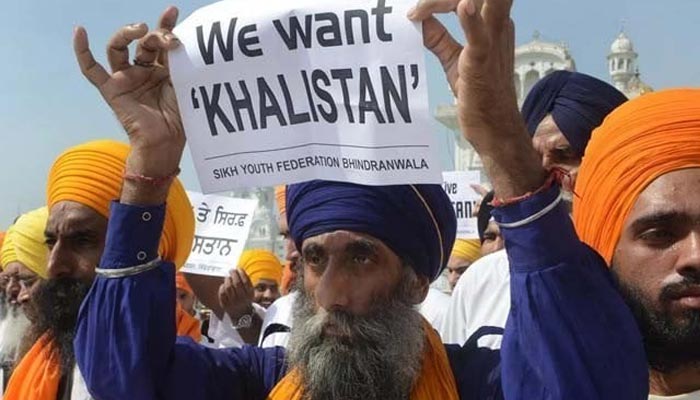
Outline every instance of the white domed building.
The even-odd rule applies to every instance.
[[[552,72],[558,70],[576,71],[576,64],[566,44],[543,40],[539,32],[535,32],[531,41],[516,48],[515,54],[514,77],[519,106],[521,106],[533,86],[541,79]],[[629,98],[633,98],[653,90],[651,87],[643,82],[640,77],[638,63],[638,55],[635,51],[633,44],[623,30],[611,45],[610,52],[607,57],[611,83]],[[454,160],[454,169],[459,170],[482,169],[482,164],[477,154],[462,136],[458,125],[455,104],[437,106],[435,118],[441,123],[454,132],[455,151]]]

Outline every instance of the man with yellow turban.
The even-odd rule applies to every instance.
[[[454,289],[457,282],[462,275],[469,267],[473,263],[481,257],[481,242],[477,239],[457,239],[454,245],[447,265],[448,275],[448,279],[451,289]]]
[[[248,276],[252,284],[254,291],[254,295],[253,302],[267,309],[276,300],[280,297],[280,287],[282,278],[283,268],[278,258],[270,250],[256,249],[244,251],[238,263],[238,268],[242,269]]]
[[[92,394],[101,400],[194,399],[210,400],[387,399],[455,400],[460,399],[614,399],[637,400],[647,396],[648,377],[642,342],[635,322],[594,252],[577,240],[557,185],[549,181],[517,111],[512,64],[514,35],[509,16],[509,0],[459,1],[458,12],[470,45],[464,49],[441,30],[437,19],[426,18],[424,33],[429,48],[431,35],[445,42],[438,46],[441,60],[458,93],[459,114],[464,135],[476,145],[492,180],[498,201],[505,204],[494,212],[501,225],[511,260],[513,303],[501,354],[471,345],[447,347],[414,307],[424,299],[430,283],[442,273],[454,243],[456,228],[454,208],[440,185],[368,186],[341,182],[313,181],[289,185],[286,201],[290,234],[301,253],[300,289],[288,351],[247,346],[240,349],[211,350],[176,336],[172,308],[174,300],[172,263],[158,259],[154,249],[144,261],[133,260],[132,250],[149,242],[152,250],[161,235],[152,230],[136,244],[126,220],[165,205],[168,187],[134,187],[123,191],[118,206],[123,213],[110,219],[108,241],[99,274],[81,309],[76,339],[76,357]],[[185,139],[167,69],[167,52],[180,44],[172,33],[178,10],[168,7],[157,30],[149,32],[144,23],[122,27],[109,43],[112,75],[92,57],[85,30],[77,27],[73,42],[82,72],[100,91],[130,135],[134,168],[141,174],[160,181],[178,168]],[[421,2],[411,15],[455,9],[454,0]],[[126,50],[131,41],[139,39],[134,65],[130,64]]]
[[[42,279],[46,279],[46,267],[48,250],[44,242],[44,231],[49,213],[45,206],[36,210],[21,215],[8,230],[5,242],[0,253],[0,264],[4,270],[0,274],[5,290],[5,295],[2,300],[7,311],[0,323],[0,364],[3,370],[4,378],[3,382],[7,382],[18,358],[21,349],[32,345],[37,338],[37,325],[33,330],[28,317],[32,315],[31,305],[32,295]]]
[[[44,231],[45,242],[48,246],[48,260],[46,264],[46,280],[39,285],[34,296],[38,339],[18,364],[8,385],[4,400],[49,400],[62,399],[81,400],[91,398],[82,380],[86,372],[76,369],[73,344],[79,308],[95,276],[101,258],[109,260],[113,253],[104,251],[112,239],[107,233],[108,220],[118,224],[132,238],[131,247],[119,247],[120,252],[129,253],[129,259],[114,262],[137,264],[158,256],[180,268],[189,254],[194,232],[194,218],[185,190],[175,176],[178,171],[170,171],[169,175],[156,179],[149,175],[153,170],[125,144],[109,140],[100,140],[82,144],[68,149],[57,158],[50,170],[47,185],[48,220]],[[136,188],[145,187],[148,194],[165,185],[170,189],[165,192],[167,206],[129,212],[124,210],[125,205],[115,201],[126,194],[136,192]],[[154,243],[145,238],[151,231],[164,232]],[[174,268],[169,274],[171,283],[168,289],[175,296]],[[175,322],[176,308],[174,300],[167,311]]]

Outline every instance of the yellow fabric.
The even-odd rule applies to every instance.
[[[476,239],[472,239],[468,240],[464,239],[457,239],[453,247],[451,254],[452,257],[456,257],[460,259],[466,260],[472,263],[481,257],[481,245],[480,240]]]
[[[10,226],[6,232],[2,247],[0,251],[0,267],[4,270],[6,265],[13,261],[17,261],[17,257],[14,244],[12,243],[11,238],[8,240],[7,236],[12,230],[13,226]]]
[[[48,217],[48,207],[42,207],[20,216],[12,227],[8,230],[7,239],[7,246],[3,246],[0,264],[4,266],[12,262],[19,262],[42,278],[47,279],[47,268],[48,249],[45,243],[45,238],[44,233]]]
[[[110,140],[99,140],[78,145],[67,150],[57,158],[50,171],[47,186],[47,204],[50,210],[56,203],[63,201],[73,201],[89,207],[108,219],[110,202],[120,197],[125,164],[130,148],[126,144]],[[159,249],[162,258],[173,262],[178,269],[184,264],[190,253],[194,236],[194,218],[192,208],[184,188],[179,180],[174,179],[167,200],[167,208],[164,226]]]
[[[281,284],[283,268],[278,258],[271,252],[267,250],[257,249],[244,251],[239,260],[238,267],[245,271],[254,286],[262,279],[270,280],[275,282],[279,285]]]
[[[455,380],[444,346],[439,336],[425,319],[422,325],[426,334],[426,346],[420,375],[412,390],[410,400],[455,400],[459,399]],[[302,388],[299,371],[293,370],[274,387],[267,400],[302,400]]]
[[[59,355],[52,343],[48,340],[46,336],[42,336],[22,359],[10,378],[3,398],[6,400],[56,400],[57,398],[61,372],[60,370]]]
[[[188,336],[192,338],[195,342],[199,343],[201,340],[201,322],[197,319],[188,313],[178,304],[176,306],[176,331],[177,336]]]
[[[275,198],[278,211],[281,218],[284,217],[286,218],[286,185],[275,186]]]
[[[578,173],[573,204],[573,219],[580,239],[596,250],[610,264],[625,223],[638,197],[648,185],[660,176],[676,170],[700,167],[700,89],[675,89],[648,94],[627,102],[610,114],[601,126],[593,132]]]

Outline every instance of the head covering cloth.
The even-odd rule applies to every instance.
[[[574,224],[581,239],[593,248],[610,264],[625,223],[637,199],[649,184],[661,176],[673,171],[690,168],[700,168],[700,89],[676,89],[647,94],[631,101],[616,109],[593,134],[578,174],[573,205]]]
[[[73,201],[91,208],[106,218],[109,218],[109,208],[112,201],[120,198],[126,160],[130,150],[129,146],[123,143],[111,140],[98,140],[85,143],[68,149],[57,158],[50,171],[47,186],[47,203],[49,210],[56,204],[63,201]],[[184,188],[178,179],[173,180],[166,202],[167,206],[163,231],[159,248],[159,253],[163,259],[173,262],[178,269],[184,264],[190,253],[194,236],[194,218],[192,208]]]
[[[612,111],[627,100],[626,96],[609,84],[585,74],[567,71],[555,71],[540,80],[530,91],[522,107],[522,114],[530,134],[534,135],[538,126],[547,115],[551,114],[558,127],[579,156],[583,155],[592,131],[601,124],[605,117]]]
[[[456,236],[456,218],[450,199],[440,185],[415,185],[369,186],[340,182],[313,181],[287,186],[287,213],[291,235],[298,249],[302,249],[303,240],[322,234],[339,230],[344,230],[367,234],[380,240],[403,260],[409,262],[417,274],[435,280],[446,265]]]
[[[477,226],[479,238],[481,243],[483,243],[485,239],[485,233],[488,227],[489,223],[492,219],[492,211],[494,208],[491,204],[493,201],[496,193],[492,190],[486,194],[481,203],[477,215]]]
[[[8,231],[5,245],[3,246],[0,258],[0,263],[3,267],[12,262],[19,262],[43,279],[47,279],[47,270],[48,248],[45,243],[45,230],[48,217],[48,207],[41,207],[41,208],[31,211],[20,216],[12,227]]]
[[[455,257],[472,263],[481,257],[481,244],[480,240],[474,239],[456,239],[451,253],[451,257]]]
[[[238,267],[245,271],[254,286],[258,284],[261,279],[269,280],[276,282],[278,286],[281,284],[283,271],[283,267],[276,255],[269,250],[257,249],[253,249],[244,251],[239,260]]]

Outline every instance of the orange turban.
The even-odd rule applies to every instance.
[[[275,198],[278,211],[280,216],[286,216],[286,185],[275,186]]]
[[[451,256],[456,257],[460,259],[466,260],[472,263],[481,257],[481,243],[479,239],[473,239],[469,240],[463,239],[457,239],[454,244],[452,249]]]
[[[593,248],[610,264],[625,223],[638,197],[647,186],[660,176],[676,170],[700,167],[700,90],[688,89],[678,89],[647,94],[624,104],[608,116],[603,125],[594,131],[586,150],[576,183],[573,214],[574,223],[581,240]]]
[[[182,290],[191,294],[194,295],[194,291],[186,280],[183,274],[183,273],[178,272],[176,275],[176,289]]]
[[[238,267],[245,271],[254,286],[262,279],[270,280],[275,282],[280,286],[282,277],[282,266],[278,258],[271,252],[267,250],[256,249],[244,251],[239,260]]]
[[[63,201],[73,201],[89,207],[109,219],[109,208],[111,201],[119,199],[121,192],[125,164],[130,148],[126,144],[110,140],[99,140],[82,144],[68,149],[56,159],[50,171],[47,186],[47,204],[50,210],[56,203]],[[191,205],[184,188],[179,180],[174,179],[167,200],[167,208],[159,252],[163,259],[174,262],[177,268],[183,265],[190,253],[194,234],[194,218]]]

